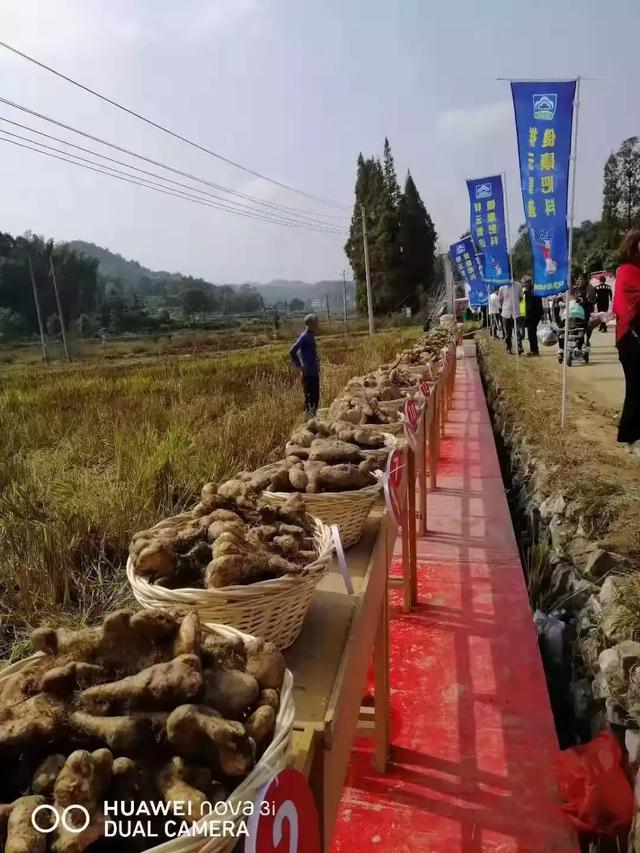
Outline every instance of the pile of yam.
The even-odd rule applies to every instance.
[[[294,495],[281,507],[274,507],[263,500],[240,479],[233,479],[221,485],[210,483],[204,486],[200,502],[191,513],[169,519],[148,530],[134,534],[130,547],[130,558],[134,572],[149,581],[171,588],[191,588],[216,589],[236,585],[244,585],[289,575],[303,575],[318,556],[313,519],[305,513],[301,499]]]
[[[145,838],[115,838],[116,847],[103,847],[105,803],[164,803],[188,822],[199,821],[204,804],[221,802],[251,771],[273,738],[285,668],[284,658],[274,645],[256,640],[250,648],[240,640],[227,640],[201,629],[196,612],[185,614],[148,610],[132,614],[124,610],[111,613],[99,627],[77,631],[38,629],[32,636],[34,649],[45,654],[0,684],[0,762],[5,771],[0,779],[0,828],[4,853],[77,853],[84,850],[116,849],[125,853],[155,845]],[[91,824],[81,833],[70,832],[62,826],[48,834],[38,832],[31,824],[32,811],[45,803],[60,813],[70,805],[82,805],[90,814]],[[84,815],[78,809],[67,812],[67,821],[84,823]],[[54,817],[50,808],[37,815],[41,826]],[[160,840],[166,817],[155,819]]]
[[[336,436],[320,437],[305,427],[293,434],[285,449],[286,455],[285,459],[264,466],[252,472],[240,472],[237,477],[219,488],[226,493],[233,493],[237,499],[244,500],[249,496],[263,491],[313,494],[352,491],[367,487],[378,483],[373,473],[381,466],[374,455],[369,455],[356,445],[342,440]]]

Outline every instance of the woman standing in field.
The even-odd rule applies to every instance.
[[[625,398],[618,433],[618,442],[623,443],[628,451],[640,455],[640,230],[634,228],[629,231],[623,239],[620,248],[621,265],[617,271],[613,309],[617,320],[616,343],[625,378]]]

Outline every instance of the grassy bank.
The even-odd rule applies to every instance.
[[[507,354],[503,344],[482,336],[480,345],[487,370],[500,390],[510,422],[519,426],[535,455],[547,468],[550,488],[563,494],[575,502],[589,536],[600,541],[611,550],[640,560],[640,462],[624,454],[615,441],[617,425],[613,416],[579,388],[570,390],[566,429],[561,428],[561,378],[549,369],[549,359],[520,359],[519,370],[515,358]]]
[[[222,479],[242,468],[252,468],[278,458],[293,424],[301,418],[301,390],[287,359],[285,345],[236,353],[213,358],[163,359],[140,365],[108,365],[48,372],[42,369],[5,373],[0,399],[0,657],[22,653],[26,631],[43,622],[75,624],[96,618],[128,597],[122,564],[132,532],[193,504],[204,481]],[[414,329],[363,337],[333,337],[320,341],[323,369],[322,402],[329,402],[348,379],[387,360],[418,332]]]

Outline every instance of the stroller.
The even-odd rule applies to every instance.
[[[568,321],[568,349],[566,355],[567,366],[571,366],[575,362],[589,363],[590,347],[587,338],[587,327],[585,310],[577,300],[570,300],[568,312],[569,316],[567,321],[566,316],[566,310],[561,312],[558,339],[558,362],[562,363],[564,355],[564,323]]]

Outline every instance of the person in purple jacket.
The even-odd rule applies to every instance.
[[[314,314],[308,314],[304,320],[306,327],[289,351],[291,361],[300,372],[304,393],[305,412],[311,417],[315,416],[319,405],[320,389],[319,362],[315,335],[319,327],[318,317]]]

